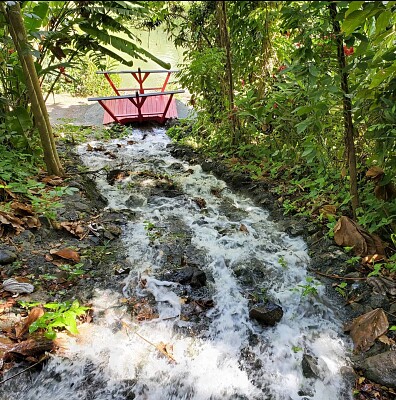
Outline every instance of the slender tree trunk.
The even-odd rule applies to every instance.
[[[226,90],[228,98],[229,107],[229,111],[231,118],[233,133],[232,141],[235,145],[238,141],[236,125],[236,119],[234,107],[234,86],[232,72],[232,65],[231,56],[230,41],[228,32],[228,28],[226,12],[226,2],[223,0],[218,2],[217,3],[217,8],[219,25],[220,37],[220,45],[225,49],[226,55],[226,78],[227,88]]]
[[[356,152],[354,140],[355,134],[354,135],[355,130],[352,117],[352,102],[349,96],[348,78],[348,74],[346,71],[346,60],[343,47],[343,39],[339,23],[336,19],[337,13],[337,7],[335,2],[331,2],[329,5],[330,14],[332,21],[337,47],[337,56],[341,81],[341,87],[343,94],[344,133],[345,143],[347,149],[350,184],[351,204],[354,218],[356,218],[356,211],[359,205],[358,189],[357,184],[357,171]]]
[[[14,2],[13,4],[7,7],[6,13],[10,28],[10,32],[22,66],[28,92],[31,103],[35,124],[38,129],[44,154],[44,160],[47,167],[48,173],[58,175],[63,175],[63,172],[57,151],[54,138],[47,111],[41,90],[33,58],[29,50],[26,31],[24,25],[19,4],[18,2]],[[3,11],[5,7],[2,5]]]

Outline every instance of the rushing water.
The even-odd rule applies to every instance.
[[[95,322],[80,328],[81,335],[69,344],[66,358],[55,356],[45,365],[42,371],[20,381],[16,387],[11,383],[6,390],[15,392],[1,399],[48,400],[94,400],[126,399],[173,400],[268,399],[275,400],[315,399],[320,400],[351,399],[340,371],[348,362],[347,356],[349,345],[342,336],[340,324],[327,306],[322,287],[317,287],[318,297],[301,294],[307,283],[306,267],[309,262],[306,245],[301,238],[292,238],[278,230],[266,211],[255,206],[250,200],[231,192],[224,183],[210,174],[203,173],[201,167],[184,164],[172,157],[166,147],[169,141],[162,128],[144,134],[137,130],[127,139],[114,140],[105,146],[118,157],[113,161],[101,151],[85,152],[85,145],[78,148],[82,159],[92,169],[123,163],[123,168],[132,172],[127,178],[111,186],[103,175],[97,179],[98,186],[109,202],[109,208],[117,210],[133,208],[137,217],[128,223],[123,233],[123,239],[133,268],[118,292],[110,290],[98,291],[93,302]],[[157,272],[164,268],[166,257],[148,236],[147,221],[158,227],[181,226],[191,237],[191,245],[204,262],[199,266],[208,276],[207,284],[215,306],[206,311],[207,328],[193,335],[190,323],[180,318],[182,300],[176,284],[159,280]],[[253,283],[284,308],[283,319],[274,327],[262,327],[249,318],[247,289],[237,280],[235,271],[248,273],[259,265],[265,278]],[[158,319],[137,323],[126,313],[125,298],[153,296],[157,304]],[[149,173],[138,187],[135,180],[139,172],[148,170],[168,176],[181,188],[181,195],[170,197],[149,195],[154,182]],[[304,352],[318,359],[318,378],[304,378],[301,365]],[[174,363],[146,341],[156,344],[161,342],[173,345]],[[206,200],[206,209],[202,211],[192,199],[198,197]],[[213,194],[213,187],[222,193],[220,197]],[[242,223],[247,229],[240,230]]]

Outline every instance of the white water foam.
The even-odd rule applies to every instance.
[[[104,145],[118,156],[113,162],[102,152],[86,152],[82,145],[79,152],[86,165],[93,169],[122,164],[124,168],[134,172],[152,169],[171,176],[182,189],[184,195],[171,198],[163,197],[148,201],[146,188],[139,188],[138,194],[146,199],[132,209],[137,212],[137,219],[127,224],[123,236],[133,270],[125,281],[122,293],[98,292],[94,300],[95,323],[82,327],[80,337],[71,343],[67,353],[68,360],[55,356],[24,390],[24,399],[60,400],[89,399],[101,400],[116,399],[182,400],[259,399],[283,400],[308,399],[322,400],[349,399],[340,371],[347,363],[349,346],[333,313],[323,302],[324,295],[322,286],[316,286],[318,296],[302,296],[302,289],[315,283],[308,283],[306,269],[309,259],[304,241],[281,233],[268,218],[268,212],[257,207],[249,200],[231,192],[224,183],[210,174],[203,173],[201,167],[184,164],[177,170],[173,167],[177,162],[165,148],[169,141],[162,129],[155,129],[144,138],[139,130],[128,139],[138,143],[128,145],[127,139],[114,140]],[[199,266],[211,277],[208,283],[213,293],[214,307],[207,312],[210,323],[207,331],[197,337],[175,327],[188,328],[189,323],[180,320],[181,300],[175,292],[175,283],[156,280],[155,273],[161,269],[160,255],[151,245],[145,228],[148,220],[159,226],[175,220],[181,221],[191,232],[191,244],[205,255],[205,263]],[[246,291],[236,279],[235,270],[249,272],[253,265],[263,271],[264,278],[253,283],[285,310],[282,320],[274,327],[264,328],[249,319],[249,307]],[[139,324],[130,319],[123,306],[123,296],[146,295],[150,293],[158,303],[159,319]],[[110,185],[102,175],[97,179],[98,186],[109,202],[109,209],[124,210],[131,192],[132,175],[121,183]],[[301,366],[304,353],[311,355],[317,360],[319,378],[305,378]],[[161,343],[172,344],[175,362],[160,354],[153,345]],[[192,200],[197,197],[203,198],[207,204],[204,213]],[[212,194],[213,187],[221,192],[221,199]],[[146,283],[144,289],[136,286],[142,278]],[[152,183],[148,178],[145,182],[147,189]],[[239,229],[243,223],[248,232]]]

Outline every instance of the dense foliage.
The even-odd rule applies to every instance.
[[[182,139],[208,152],[220,153],[238,169],[248,172],[257,180],[271,176],[287,182],[290,198],[283,199],[285,212],[316,213],[318,218],[325,218],[317,211],[327,204],[336,207],[334,215],[327,216],[330,227],[337,215],[353,215],[351,207],[351,164],[348,160],[351,145],[356,155],[356,185],[359,197],[356,210],[357,220],[364,226],[389,238],[396,228],[396,193],[392,180],[396,174],[396,120],[395,89],[396,85],[395,12],[396,2],[337,2],[319,1],[287,2],[237,1],[225,2],[231,47],[231,62],[234,81],[235,105],[232,109],[227,108],[227,98],[223,91],[226,54],[219,37],[221,28],[216,6],[219,2],[206,2],[194,1],[184,8],[177,7],[177,2],[162,2],[156,23],[166,26],[175,43],[185,47],[185,61],[179,81],[191,91],[193,105],[199,112],[197,120],[193,122],[190,135]],[[352,144],[346,145],[346,117],[348,102],[350,107]],[[235,143],[231,125],[231,115],[237,118],[238,139]],[[183,134],[175,129],[173,134],[181,138]]]

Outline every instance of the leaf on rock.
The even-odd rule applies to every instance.
[[[389,323],[385,313],[382,308],[378,308],[358,317],[345,327],[344,331],[350,331],[350,335],[355,345],[355,350],[360,351],[366,351],[373,345],[375,340],[386,332],[389,326]]]
[[[60,227],[64,229],[73,235],[79,238],[79,239],[83,239],[86,233],[85,229],[84,228],[81,223],[82,222],[62,222],[60,223]]]
[[[64,259],[73,261],[77,263],[80,262],[81,258],[80,255],[76,251],[69,248],[65,248],[63,249],[58,250],[54,249],[50,250],[50,253]]]
[[[334,239],[339,246],[348,247],[353,247],[355,255],[362,256],[373,255],[375,254],[384,255],[384,248],[380,238],[377,236],[369,233],[356,223],[347,217],[343,215],[338,221],[334,229]]]
[[[28,332],[30,325],[38,319],[43,315],[44,315],[44,311],[43,308],[39,307],[34,307],[32,309],[27,317],[22,323],[15,326],[15,331],[16,337],[17,339],[21,338],[24,334]]]

